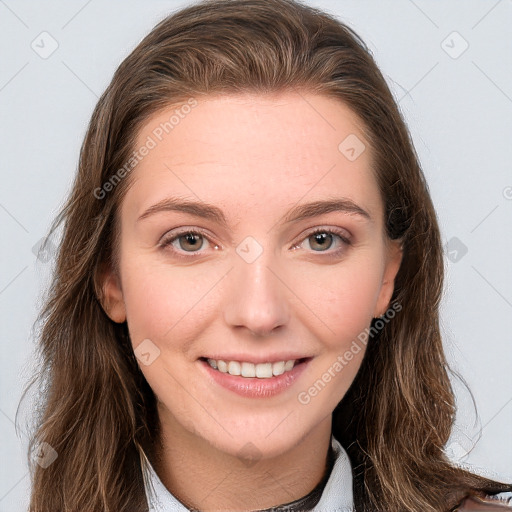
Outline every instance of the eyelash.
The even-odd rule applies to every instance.
[[[165,235],[159,243],[159,247],[166,250],[170,248],[173,253],[179,258],[186,259],[193,259],[198,257],[202,254],[199,251],[195,252],[191,252],[186,256],[172,247],[172,243],[185,235],[199,235],[207,239],[211,244],[212,242],[207,233],[199,229],[192,229],[184,230],[175,234],[169,238]],[[309,238],[317,234],[325,234],[338,236],[343,245],[331,252],[325,251],[312,251],[321,254],[326,254],[331,257],[335,257],[341,254],[346,248],[345,246],[349,246],[353,243],[344,235],[344,231],[334,228],[316,228],[304,236],[299,243],[293,245],[293,249],[297,248],[305,241]]]

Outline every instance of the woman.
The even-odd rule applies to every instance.
[[[363,42],[350,29],[324,13],[289,0],[216,0],[188,7],[161,22],[121,64],[95,110],[81,151],[79,169],[70,198],[55,224],[65,226],[51,296],[42,315],[41,347],[43,359],[44,408],[30,449],[36,449],[30,511],[263,510],[442,511],[512,509],[504,504],[512,485],[474,475],[450,463],[443,451],[454,420],[455,407],[439,330],[439,307],[443,275],[443,255],[435,211],[409,135],[388,87]]]

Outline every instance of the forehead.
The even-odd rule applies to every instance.
[[[275,210],[288,208],[302,199],[310,201],[332,196],[343,196],[362,204],[378,218],[382,204],[372,168],[371,152],[365,137],[361,120],[342,101],[310,93],[287,92],[277,95],[242,94],[208,97],[188,102],[192,107],[182,108],[177,105],[158,112],[141,128],[137,138],[137,147],[152,146],[131,173],[132,184],[124,200],[135,214],[170,195],[204,201],[242,212],[252,212],[260,216],[272,215]]]

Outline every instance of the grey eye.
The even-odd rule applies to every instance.
[[[318,232],[309,236],[308,239],[310,242],[310,246],[313,250],[317,250],[314,248],[317,247],[321,250],[329,249],[333,244],[333,234],[325,232]]]

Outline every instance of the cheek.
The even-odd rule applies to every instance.
[[[201,330],[203,319],[207,318],[214,306],[215,293],[209,293],[221,279],[223,275],[221,269],[211,268],[207,271],[188,267],[174,269],[167,265],[151,263],[149,258],[133,258],[122,267],[123,295],[125,303],[127,319],[131,337],[134,345],[147,338],[155,340],[162,351],[170,347],[168,341],[173,341],[172,347],[182,346],[186,348],[188,340],[193,340]]]
[[[348,264],[321,270],[319,266],[314,272],[314,279],[308,279],[308,275],[303,275],[296,285],[301,287],[297,293],[308,297],[308,307],[315,315],[306,310],[302,317],[302,322],[317,340],[321,340],[322,354],[311,369],[311,374],[305,379],[309,386],[302,388],[297,397],[299,403],[312,408],[312,416],[323,417],[326,411],[332,411],[343,397],[352,383],[361,365],[366,349],[371,321],[380,288],[381,276],[379,263],[376,259],[372,266],[362,258],[354,264]]]
[[[378,259],[369,253],[365,254],[360,253],[360,257],[332,266],[318,266],[312,267],[297,275],[294,288],[298,297],[305,298],[304,303],[313,314],[308,315],[313,319],[309,322],[309,328],[328,344],[339,349],[341,345],[348,344],[369,326],[375,309],[380,289],[382,277],[382,266]]]

